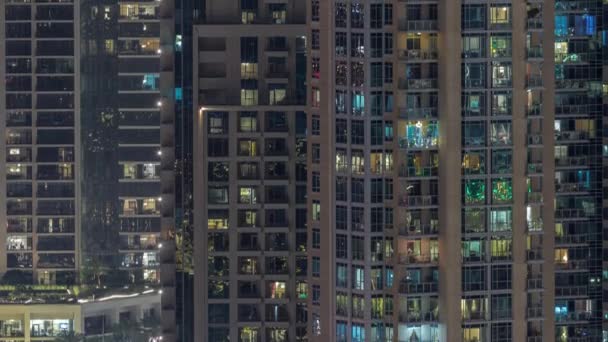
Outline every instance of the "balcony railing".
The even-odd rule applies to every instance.
[[[412,225],[405,227],[400,227],[400,235],[410,236],[429,235],[434,235],[438,234],[439,228],[438,224],[420,224],[416,225]]]
[[[438,49],[409,49],[405,50],[399,50],[399,58],[403,60],[413,61],[436,60],[438,57]]]
[[[532,174],[541,173],[543,172],[542,162],[529,162],[528,165],[528,174]]]
[[[568,235],[556,236],[555,239],[555,243],[558,244],[583,244],[588,242],[589,236],[588,234],[566,234]]]
[[[555,158],[555,162],[556,166],[586,166],[589,162],[589,158],[586,156],[572,156],[570,157],[559,157]]]
[[[400,293],[405,294],[431,293],[438,292],[438,282],[423,282],[419,283],[409,282],[401,282],[399,289]]]
[[[406,323],[425,322],[434,322],[438,321],[438,314],[432,311],[428,312],[421,312],[416,311],[412,312],[399,312],[399,318],[400,322]],[[416,341],[422,341],[421,339]]]
[[[543,287],[543,281],[541,276],[536,276],[532,277],[528,277],[527,280],[527,289],[530,290],[535,290],[542,289]]]
[[[531,88],[542,87],[543,85],[542,77],[537,75],[531,75],[533,76],[528,76],[526,79],[526,86],[527,88]]]
[[[555,133],[555,137],[556,141],[571,141],[586,140],[590,139],[589,132],[585,131],[556,131]]]
[[[555,263],[556,269],[561,270],[587,270],[588,268],[588,264],[587,260],[569,260],[566,262],[557,262]]]
[[[417,79],[407,79],[401,78],[398,85],[399,89],[408,90],[430,90],[438,88],[438,80],[434,78],[424,79],[423,78]]]
[[[573,286],[569,285],[564,287],[557,286],[555,289],[555,295],[558,297],[563,297],[582,296],[586,296],[588,293],[588,287],[586,286]]]
[[[432,31],[438,31],[438,24],[437,20],[433,19],[408,20],[403,19],[399,23],[399,27],[400,31],[413,31],[417,32]]]
[[[576,208],[572,209],[560,208],[556,209],[555,214],[555,219],[581,219],[590,218],[597,215],[599,211],[594,206],[590,208],[582,209]]]
[[[542,58],[543,56],[543,52],[542,47],[537,46],[535,47],[530,47],[526,49],[526,54],[527,58],[531,59],[532,58]]]
[[[399,257],[400,259],[400,263],[405,264],[422,264],[435,263],[439,261],[439,255],[434,253],[430,253],[428,254],[414,254],[410,255],[400,254]]]
[[[543,317],[543,310],[542,306],[538,305],[527,306],[527,318],[539,318]]]
[[[592,312],[582,311],[584,312],[571,312],[564,314],[556,314],[555,316],[555,320],[559,322],[568,321],[586,321],[592,318]]]
[[[528,204],[539,203],[543,203],[543,196],[542,192],[530,192],[526,193],[526,199]]]
[[[400,116],[409,119],[413,120],[418,119],[424,119],[437,118],[438,114],[438,107],[419,107],[417,108],[400,108]]]
[[[542,145],[543,141],[542,136],[541,134],[529,134],[527,135],[528,145]]]
[[[555,188],[556,192],[563,193],[576,192],[589,191],[590,189],[590,185],[583,183],[556,183]]]
[[[418,207],[434,206],[438,205],[438,196],[434,195],[404,195],[399,198],[399,206]]]
[[[526,256],[528,261],[535,261],[542,260],[543,258],[543,252],[541,248],[534,248],[526,251]]]
[[[438,166],[424,166],[420,167],[408,166],[402,166],[399,171],[399,177],[436,177],[438,174]]]

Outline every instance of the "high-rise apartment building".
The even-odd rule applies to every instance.
[[[80,209],[77,166],[77,157],[79,150],[77,124],[79,120],[78,78],[79,62],[75,42],[80,38],[74,27],[76,6],[70,2],[39,4],[21,1],[8,1],[1,4],[2,16],[2,66],[0,72],[6,86],[2,88],[1,112],[3,148],[1,154],[2,189],[0,219],[3,223],[0,248],[0,269],[6,277],[14,277],[16,282],[49,284],[70,283],[76,281],[79,255],[77,247],[80,234],[76,228],[79,223],[77,213]]]
[[[606,195],[603,191],[602,148],[603,116],[604,110],[602,100],[606,93],[602,88],[605,41],[601,38],[605,34],[603,4],[599,2],[556,1],[554,9],[554,30],[555,92],[554,96],[555,166],[555,340],[560,342],[571,341],[602,341],[602,321],[606,319],[602,305],[605,292],[602,288],[602,249],[603,242],[602,213],[603,199]]]
[[[307,297],[309,292],[307,285],[306,178],[306,47],[306,2],[294,0],[277,2],[263,1],[206,1],[202,22],[194,26],[193,70],[194,82],[194,252],[194,341],[304,341],[306,337]]]
[[[160,114],[162,103],[160,88],[160,1],[138,1],[7,0],[0,3],[0,35],[2,40],[0,76],[7,86],[0,88],[1,140],[7,145],[1,149],[1,173],[0,219],[4,227],[0,230],[0,272],[11,284],[72,285],[91,281],[108,285],[153,284],[158,283],[161,190],[160,185]]]
[[[308,230],[310,242],[309,261],[309,340],[318,341],[562,341],[561,327],[553,327],[560,314],[555,297],[565,296],[564,315],[577,318],[602,307],[575,292],[575,274],[581,273],[575,259],[588,259],[600,250],[564,256],[564,268],[554,263],[558,231],[581,232],[578,223],[560,226],[563,210],[578,204],[577,215],[566,220],[583,222],[592,210],[583,197],[563,206],[555,192],[556,162],[588,158],[586,149],[562,154],[556,141],[563,131],[594,131],[590,122],[561,121],[556,110],[559,89],[555,89],[554,51],[558,47],[554,32],[554,3],[545,1],[313,1],[309,1],[309,94],[309,209]],[[600,17],[591,13],[571,16],[567,35],[586,40],[599,33],[589,24]],[[565,341],[575,338],[592,341],[586,322],[574,320]],[[566,43],[567,62],[581,68],[576,55],[593,45]],[[565,176],[569,183],[581,183],[586,177],[584,163]],[[564,77],[580,77],[587,86],[594,82],[572,70]],[[580,278],[580,288],[591,289],[593,285]]]

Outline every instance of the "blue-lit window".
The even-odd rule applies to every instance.
[[[399,142],[400,147],[419,148],[430,148],[438,145],[438,127],[436,121],[400,121],[398,126]]]
[[[575,16],[575,23],[574,27],[575,35],[579,36],[586,35],[594,35],[596,31],[596,18],[587,14],[579,15]]]
[[[342,321],[338,321],[337,323],[336,321],[336,341],[339,342],[347,342],[347,322]]]
[[[365,340],[365,327],[362,325],[358,324],[354,324],[352,325],[351,334],[351,341],[354,342],[364,342]]]
[[[352,92],[352,115],[364,115],[365,107],[365,96],[363,92],[359,91],[356,91]]]
[[[179,88],[175,88],[175,100],[180,101],[183,99],[183,91],[181,87],[177,87]]]
[[[392,288],[393,284],[394,277],[394,273],[392,268],[387,268],[385,269],[386,281],[386,287],[388,288]]]
[[[578,170],[577,173],[577,182],[582,188],[586,189],[590,189],[591,187],[591,174],[589,170]]]
[[[148,90],[154,90],[158,89],[158,75],[152,74],[145,74],[143,77],[142,84],[142,88]]]
[[[182,35],[178,35],[180,34],[176,35],[175,44],[175,48],[176,52],[182,51]]]
[[[555,19],[555,35],[558,36],[567,36],[568,34],[568,17],[564,15],[560,16],[556,16]]]

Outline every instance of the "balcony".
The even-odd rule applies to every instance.
[[[543,309],[541,305],[535,304],[536,305],[528,306],[527,309],[527,318],[542,318],[543,316]]]
[[[590,186],[588,184],[580,183],[556,183],[555,188],[556,192],[561,193],[566,193],[583,192],[588,191],[590,190]]]
[[[399,108],[401,118],[402,117],[410,120],[427,119],[433,119],[438,117],[438,107],[419,107],[417,108]]]
[[[398,84],[398,88],[402,90],[438,90],[438,81],[436,78],[420,79],[410,79],[400,78]]]
[[[556,157],[555,160],[555,165],[558,166],[568,167],[573,166],[587,166],[589,162],[589,158],[586,156],[564,156],[562,157]]]
[[[399,205],[406,207],[430,207],[438,205],[438,195],[402,195],[399,199]]]
[[[414,61],[418,62],[423,61],[433,61],[438,59],[438,49],[409,49],[407,50],[399,50],[399,59],[407,61]]]
[[[543,283],[542,276],[534,276],[532,277],[528,277],[527,280],[527,289],[530,290],[539,290],[543,289]]]
[[[526,49],[526,57],[529,59],[542,59],[543,57],[543,52],[542,47],[537,46],[535,47],[530,47]]]
[[[568,234],[564,235],[560,235],[555,237],[555,243],[564,245],[565,244],[585,244],[588,242],[589,236],[588,234]]]
[[[543,260],[543,252],[541,248],[534,248],[532,249],[528,249],[526,252],[526,260],[529,261],[539,261]]]
[[[439,226],[437,222],[433,224],[422,224],[412,225],[405,227],[400,227],[400,234],[404,236],[418,236],[433,235],[437,235],[439,230]]]
[[[411,255],[401,254],[399,255],[399,259],[401,264],[433,264],[439,262],[439,257],[438,253],[429,253],[427,254],[409,254]]]
[[[540,18],[527,18],[526,23],[526,28],[529,30],[542,30],[543,28],[543,21],[542,17]]]
[[[560,219],[589,219],[598,214],[597,208],[593,207],[592,208],[580,209],[575,208],[573,209],[560,208],[556,209],[555,214],[555,218],[559,220]]]
[[[543,173],[543,167],[542,162],[528,162],[528,174],[539,174]]]
[[[436,19],[427,19],[409,20],[401,19],[399,22],[399,31],[426,32],[436,32],[438,29],[438,23]]]
[[[486,320],[488,315],[485,311],[468,311],[462,313],[462,320],[465,321],[473,321]]]
[[[558,297],[574,297],[587,296],[588,294],[588,287],[586,286],[573,286],[569,285],[564,287],[558,286],[556,286],[555,291],[555,295]]]
[[[542,192],[530,192],[526,193],[526,203],[529,204],[542,204],[543,202],[543,196]]]
[[[526,115],[529,116],[538,116],[542,114],[542,112],[543,108],[541,103],[534,103],[530,105],[526,105]]]
[[[543,141],[542,136],[541,134],[528,134],[527,137],[528,146],[541,145],[542,145]]]
[[[567,141],[576,141],[589,140],[590,138],[589,132],[585,131],[556,131],[555,133],[555,137],[556,141],[562,142]]]
[[[542,78],[540,75],[531,75],[527,77],[526,78],[526,88],[538,88],[543,87],[543,83]]]
[[[418,166],[420,167],[412,166],[407,166],[401,165],[399,172],[399,177],[408,177],[412,178],[419,177],[438,177],[438,166]]]
[[[555,265],[556,270],[561,271],[584,271],[588,270],[588,261],[586,260],[569,260],[566,262],[556,262]]]
[[[438,292],[438,282],[409,282],[401,281],[399,288],[399,292],[403,294],[413,294],[430,293],[434,293]]]
[[[415,311],[411,311],[409,312],[399,312],[399,321],[405,323],[410,323],[431,322],[438,322],[438,312],[432,311],[425,312]]]
[[[555,317],[556,322],[577,321],[586,321],[590,320],[592,316],[592,312],[583,311],[581,312],[573,312],[556,314]],[[569,338],[568,341],[572,341]]]

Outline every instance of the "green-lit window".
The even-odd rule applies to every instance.
[[[505,34],[503,35],[494,35],[490,38],[491,54],[492,58],[506,58],[511,57],[511,34]]]
[[[501,178],[503,179],[492,179],[492,203],[496,204],[509,203],[513,200],[512,188],[512,184],[511,179],[507,179]]]
[[[465,180],[464,185],[464,203],[468,205],[485,204],[486,196],[486,185],[484,180]]]

